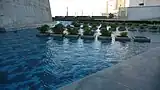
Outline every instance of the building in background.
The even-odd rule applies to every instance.
[[[130,0],[129,3],[129,7],[121,7],[118,12],[119,19],[132,20],[150,20],[154,19],[158,18],[156,19],[160,18],[160,1],[158,0]]]
[[[109,4],[108,0],[106,2],[106,12],[101,14],[103,15],[101,16],[108,16],[110,12],[109,11],[110,7],[109,9]]]
[[[106,3],[106,14],[109,14],[109,8],[108,4],[109,4],[107,0]]]
[[[159,6],[160,4],[160,0],[144,0],[145,5],[148,6]]]
[[[129,0],[129,7],[138,6],[140,6],[138,5],[144,3],[144,0]]]
[[[160,18],[160,0],[107,0],[106,7],[106,13],[102,13],[103,16],[108,16],[110,12],[111,13],[114,14],[116,16],[118,16],[116,17],[121,19],[136,20],[143,20],[155,18]]]
[[[106,9],[105,13],[102,13],[102,16],[108,16],[110,12],[111,13],[116,14],[117,12],[116,8],[116,4],[115,1],[117,0],[106,0]]]
[[[11,28],[16,28],[26,26],[37,24],[41,24],[47,22],[51,22],[52,20],[51,12],[50,7],[49,0],[0,0],[0,27]]]
[[[124,7],[126,7],[126,0],[116,0],[116,9],[119,10],[119,8]]]
[[[129,0],[129,7],[139,6],[140,4],[144,3],[144,6],[155,6],[160,5],[160,0]]]
[[[106,3],[106,13],[101,14],[104,15],[109,15],[109,13],[111,13],[117,16],[118,14],[119,8],[122,7],[126,7],[127,5],[127,0],[107,0]]]

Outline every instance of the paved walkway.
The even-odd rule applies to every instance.
[[[160,90],[160,46],[159,48],[155,48],[150,50],[149,51],[142,54],[134,57],[129,60],[116,65],[112,67],[101,71],[89,76],[82,79],[64,87],[63,87],[58,90]]]

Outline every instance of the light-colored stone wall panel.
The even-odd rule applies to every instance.
[[[51,22],[52,20],[50,7],[49,0],[0,0],[0,20],[1,24],[0,26],[3,27],[18,27],[22,25],[39,24],[47,22]]]

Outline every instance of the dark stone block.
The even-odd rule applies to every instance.
[[[133,38],[134,42],[151,42],[151,40],[149,38],[141,36],[136,36]]]
[[[60,34],[51,34],[52,37],[64,37],[64,35]]]
[[[130,29],[127,30],[129,31],[138,31],[134,28],[130,28]]]
[[[0,27],[0,33],[5,33],[6,31],[6,29],[2,27]]]
[[[117,37],[116,36],[115,41],[123,41],[121,42],[130,41],[132,40],[128,37]]]
[[[158,32],[158,30],[151,29],[151,30],[148,31],[150,32]]]
[[[96,38],[93,36],[81,36],[81,39],[85,39],[94,40]]]
[[[66,35],[65,38],[78,39],[79,37],[79,35]]]
[[[47,37],[51,35],[49,34],[44,34],[40,33],[42,34],[38,34],[35,36],[40,37]]]
[[[144,32],[148,30],[142,29],[138,29],[139,32]]]
[[[98,40],[110,40],[111,42],[112,38],[112,37],[100,36],[99,35]]]

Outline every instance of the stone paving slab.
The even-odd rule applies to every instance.
[[[152,49],[144,53],[134,57],[128,60],[114,66],[98,72],[73,83],[68,85],[58,89],[61,90],[160,90],[160,47],[159,47]]]

